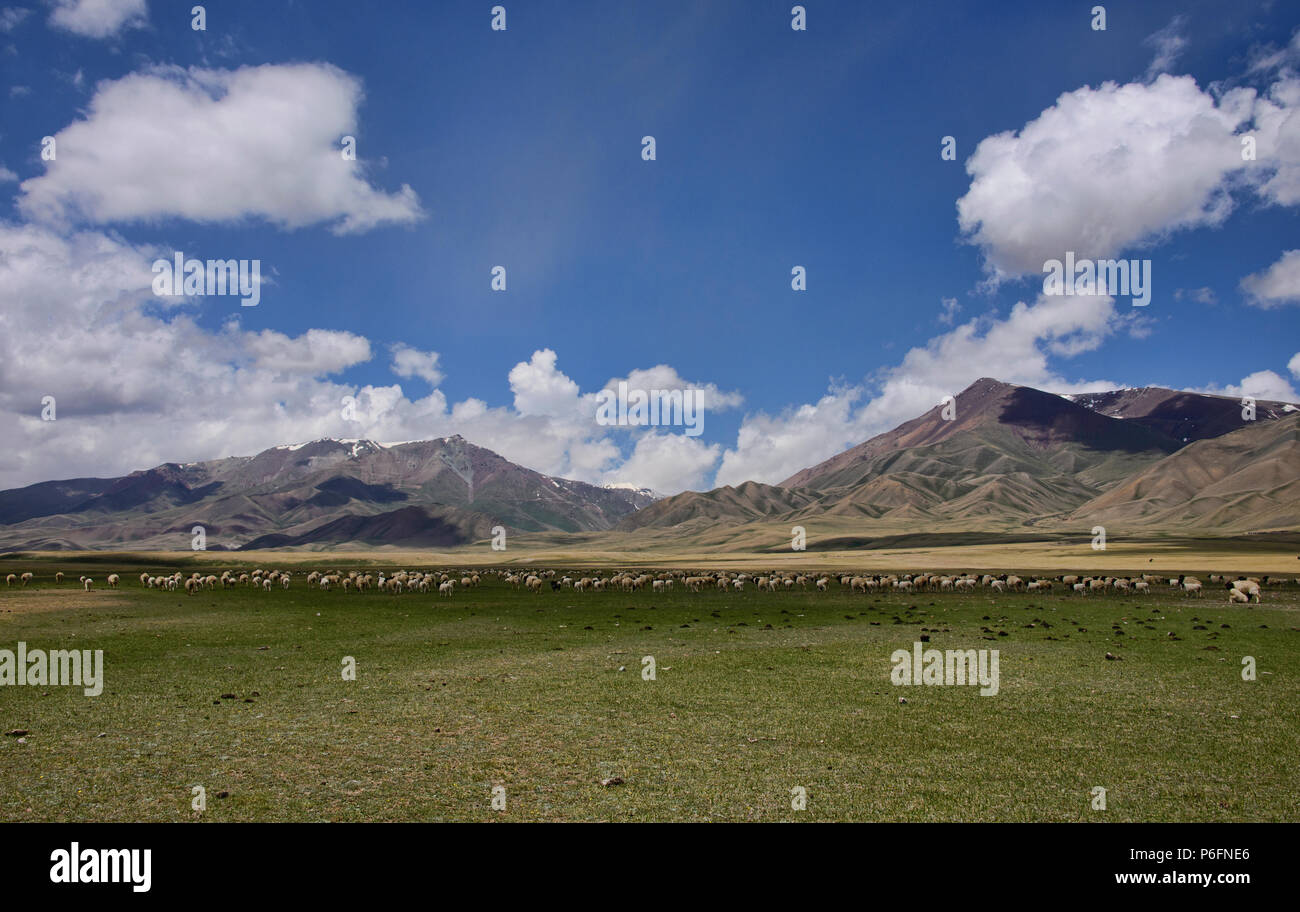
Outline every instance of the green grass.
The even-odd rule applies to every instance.
[[[120,591],[81,594],[75,580],[91,566],[59,565],[74,582],[54,587],[53,566],[30,561],[0,571],[35,570],[41,579],[29,590],[0,589],[0,647],[104,649],[106,684],[97,699],[69,687],[0,687],[0,730],[29,729],[25,742],[0,736],[0,820],[766,820],[1230,821],[1300,819],[1300,686],[1300,589],[1266,592],[1262,606],[1229,606],[1214,588],[1200,602],[1162,593],[1140,598],[929,593],[854,596],[832,583],[832,592],[732,593],[527,593],[494,580],[452,598],[308,591],[299,567],[291,591],[209,591],[197,596],[144,590],[127,566]],[[925,630],[935,648],[999,648],[1002,692],[983,698],[974,687],[894,687],[889,654],[910,646]],[[207,812],[189,809],[194,784],[207,788]],[[1257,658],[1258,681],[1241,680],[1241,657]],[[1089,809],[1094,785],[1107,788],[1107,811]],[[342,680],[342,657],[357,658],[358,680]],[[790,791],[807,788],[807,811],[792,811]],[[642,680],[641,657],[656,658],[657,681]],[[491,789],[506,787],[507,811],[490,808]]]

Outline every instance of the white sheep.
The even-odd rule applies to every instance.
[[[1248,600],[1253,599],[1257,604],[1260,600],[1260,586],[1257,580],[1252,579],[1234,580],[1230,585],[1233,590],[1242,592],[1246,595]]]

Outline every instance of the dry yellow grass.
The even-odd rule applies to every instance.
[[[1104,551],[1093,551],[1089,544],[1049,542],[957,545],[942,547],[909,547],[869,550],[780,552],[732,551],[667,546],[660,541],[649,547],[630,536],[610,534],[604,537],[582,536],[585,544],[602,537],[609,547],[566,547],[557,543],[557,536],[516,536],[506,551],[492,551],[487,542],[450,550],[361,549],[320,551],[195,552],[191,551],[135,553],[71,552],[40,555],[40,563],[49,567],[51,560],[72,565],[87,561],[156,564],[160,571],[189,563],[219,567],[258,565],[288,567],[312,564],[398,566],[461,566],[706,567],[722,569],[770,568],[896,570],[1016,570],[1094,573],[1147,572],[1155,573],[1300,574],[1300,546],[1218,541],[1111,542]]]

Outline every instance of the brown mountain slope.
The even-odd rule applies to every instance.
[[[1236,398],[1172,390],[1158,387],[1144,387],[1064,397],[1109,417],[1121,418],[1167,435],[1183,443],[1213,438],[1242,428],[1242,401]],[[1257,420],[1278,420],[1295,411],[1295,407],[1283,402],[1260,400],[1255,403]]]
[[[1190,528],[1229,531],[1253,531],[1300,528],[1300,415],[1294,414],[1276,421],[1259,421],[1228,434],[1192,443],[1075,510],[1072,517],[1084,524],[1094,522],[1122,527]]]
[[[388,537],[406,542],[460,540],[500,522],[513,531],[588,531],[606,529],[654,498],[644,491],[608,488],[542,475],[457,437],[388,445],[366,440],[324,440],[271,448],[255,455],[180,465],[174,462],[114,479],[48,484],[0,493],[0,548],[14,550],[46,548],[189,548],[192,527],[203,525],[211,547],[238,548],[257,540],[265,545],[318,545],[332,540],[381,544]]]
[[[946,421],[939,405],[917,418],[781,481],[781,487],[811,487],[821,491],[863,481],[862,466],[877,463],[880,457],[906,449],[940,444],[966,432],[996,427],[1006,429],[1032,450],[1044,452],[1070,445],[1069,466],[1061,469],[1075,474],[1088,467],[1078,460],[1080,445],[1090,451],[1089,466],[1104,462],[1109,453],[1129,454],[1173,451],[1181,444],[1160,431],[1108,417],[1051,393],[982,378],[955,397],[955,419]]]

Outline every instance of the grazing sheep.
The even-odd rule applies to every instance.
[[[1229,603],[1240,603],[1247,604],[1250,602],[1250,598],[1246,593],[1239,589],[1228,586]]]
[[[22,586],[25,587],[34,579],[33,573],[29,572],[24,572],[20,578]]]
[[[6,586],[12,586],[16,581],[17,583],[18,578],[15,574],[9,573],[6,577]]]
[[[93,584],[93,579],[89,577],[83,577],[82,580],[83,587],[83,591],[91,591]]]
[[[1183,582],[1183,589],[1186,596],[1202,597],[1202,584],[1198,581],[1189,579]]]
[[[107,578],[107,583],[110,588],[116,589],[120,578],[118,574],[110,574]]]
[[[55,583],[61,583],[64,578],[64,573],[61,571],[55,573]]]
[[[1257,603],[1261,600],[1260,597],[1261,590],[1258,581],[1251,579],[1240,579],[1227,584],[1233,590],[1243,592],[1248,599],[1252,599]]]
[[[451,581],[440,583],[439,588],[440,597],[441,596],[451,597],[453,592],[454,586]]]
[[[828,591],[829,579],[824,577],[817,580],[815,584],[818,591],[823,592]]]

